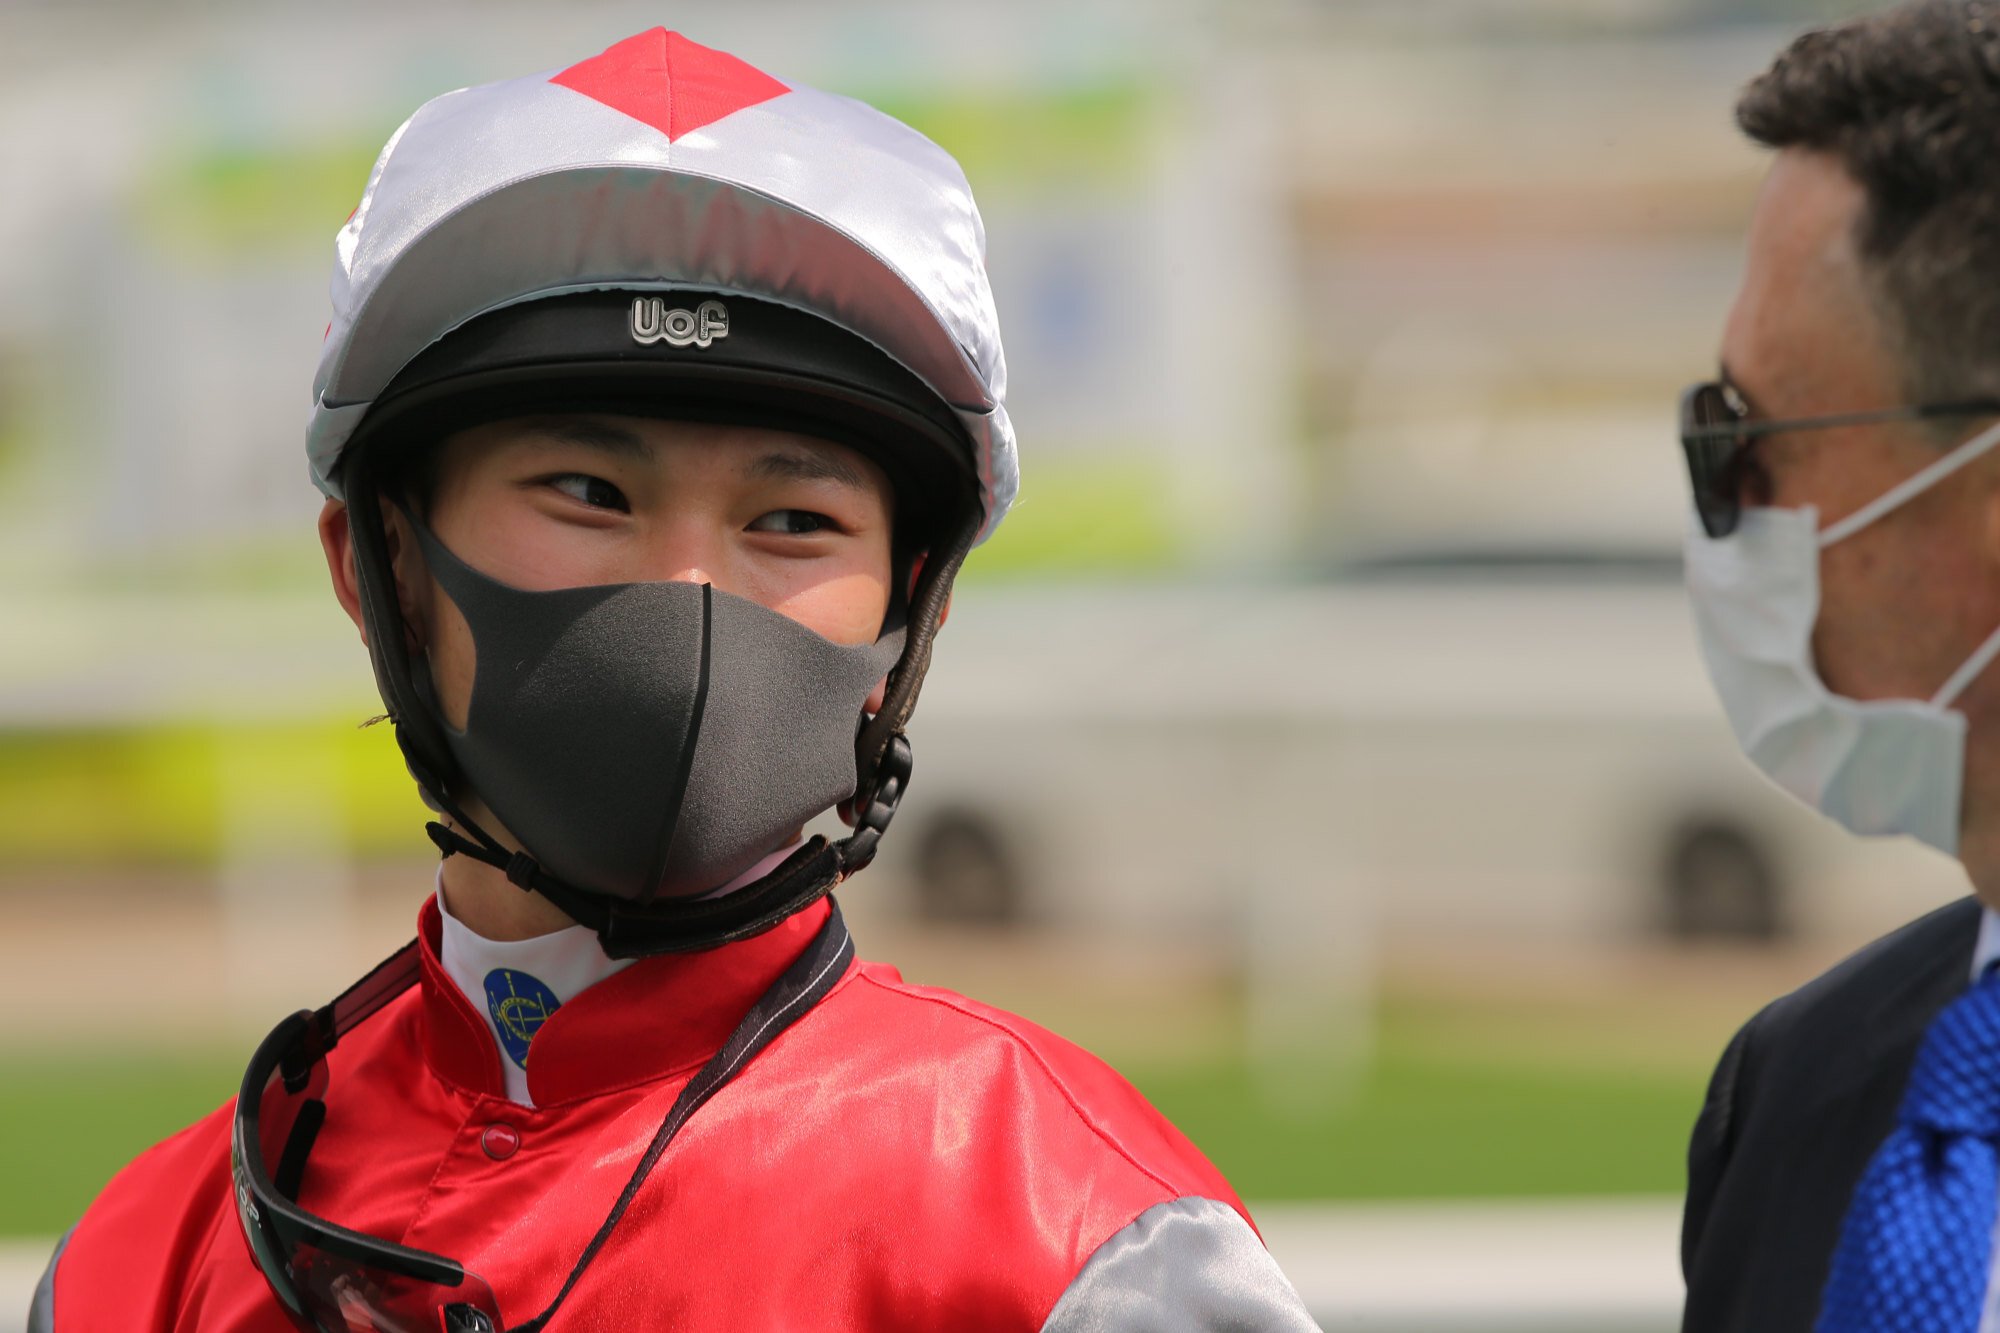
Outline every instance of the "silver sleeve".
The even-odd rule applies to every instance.
[[[1182,1198],[1152,1206],[1098,1247],[1056,1304],[1041,1329],[1045,1333],[1316,1333],[1318,1328],[1300,1298],[1249,1225],[1229,1206],[1208,1198]]]
[[[34,1291],[27,1318],[26,1333],[53,1333],[56,1327],[54,1309],[54,1287],[56,1268],[75,1228],[73,1228],[58,1241],[50,1260]]]

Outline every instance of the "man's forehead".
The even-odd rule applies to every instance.
[[[1848,405],[1819,400],[1845,380],[1849,390],[1869,391],[1853,377],[1875,378],[1855,362],[1880,356],[1880,332],[1856,249],[1856,228],[1866,194],[1832,155],[1789,148],[1777,154],[1758,197],[1752,220],[1741,286],[1724,335],[1721,360],[1752,397],[1808,399],[1813,410],[1830,411]]]
[[[1811,150],[1785,149],[1776,154],[1759,192],[1750,230],[1751,257],[1769,273],[1810,281],[1832,279],[1858,281],[1857,226],[1866,204],[1866,192],[1834,154]]]

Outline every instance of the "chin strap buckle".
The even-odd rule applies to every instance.
[[[487,846],[469,839],[439,822],[432,821],[426,825],[426,832],[445,858],[459,853],[502,870],[508,881],[525,891],[542,891],[544,878],[540,864],[525,852],[517,850],[510,853],[500,845]]]
[[[889,825],[903,796],[913,769],[913,751],[907,738],[900,730],[891,736],[875,772],[873,788],[866,803],[856,806],[854,832],[841,846],[842,877],[863,869],[873,860],[882,834]]]

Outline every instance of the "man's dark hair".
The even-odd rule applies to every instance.
[[[1749,137],[1772,149],[1799,148],[1833,153],[1865,191],[1866,203],[1856,233],[1857,252],[1875,304],[1902,359],[1905,391],[1918,403],[2000,395],[2000,4],[1987,0],[1912,0],[1893,9],[1802,35],[1745,89],[1736,107],[1737,123]]]

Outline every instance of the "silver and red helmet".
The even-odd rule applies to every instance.
[[[476,421],[548,410],[612,411],[782,427],[837,440],[875,459],[895,483],[898,547],[926,552],[884,705],[856,737],[856,832],[809,865],[710,903],[636,902],[563,880],[481,834],[440,844],[506,867],[517,883],[543,891],[626,953],[705,947],[768,926],[867,861],[908,776],[907,724],[958,564],[1004,517],[1019,484],[999,329],[984,265],[984,231],[967,182],[952,157],[909,127],[857,101],[792,84],[660,28],[564,69],[462,90],[426,102],[389,140],[336,244],[332,315],[317,373],[306,447],[315,484],[351,505],[362,596],[377,679],[410,768],[435,803],[458,816],[467,785],[405,647],[376,496],[402,455]]]
[[[418,355],[472,320],[520,303],[585,291],[721,293],[773,303],[817,318],[879,349],[945,403],[960,424],[982,511],[978,537],[990,535],[1012,503],[1019,481],[999,327],[984,266],[985,233],[968,184],[953,158],[913,129],[861,102],[783,81],[665,29],[652,29],[569,68],[457,91],[426,102],[389,140],[336,244],[331,320],[319,364],[306,443],[314,482],[338,498],[341,457],[360,424]],[[687,343],[671,337],[652,345],[668,352],[715,347],[691,326]]]

